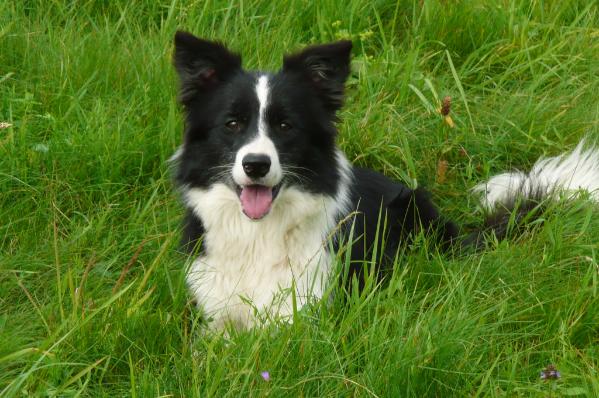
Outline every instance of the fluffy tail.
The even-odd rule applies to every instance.
[[[500,239],[504,238],[510,225],[519,226],[533,219],[547,202],[561,200],[568,200],[574,198],[581,192],[586,192],[592,201],[599,202],[599,147],[591,146],[582,141],[573,151],[554,157],[539,159],[528,173],[518,171],[496,175],[489,180],[476,186],[473,191],[481,196],[481,204],[487,215],[484,227],[478,232],[471,235],[467,240],[466,244],[473,244],[478,247],[483,244],[483,236],[487,233],[492,232]]]

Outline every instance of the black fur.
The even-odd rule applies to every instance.
[[[548,199],[555,196],[556,192],[549,191],[540,185],[529,190],[522,187],[516,190],[506,203],[499,205],[486,215],[482,226],[471,226],[471,232],[461,242],[462,247],[473,249],[479,251],[486,247],[487,238],[492,234],[496,240],[503,240],[513,235],[517,236],[522,235],[532,220],[542,220],[542,215],[547,209]]]
[[[179,99],[184,104],[190,103],[203,93],[208,93],[217,87],[222,82],[241,70],[241,58],[236,54],[229,52],[222,44],[200,39],[186,32],[177,32],[175,36],[175,48],[174,61],[175,67],[180,77],[181,87]]]
[[[181,241],[181,246],[184,252],[201,254],[202,250],[201,245],[198,245],[205,232],[205,230],[201,221],[190,209],[187,209],[184,220]]]
[[[413,190],[374,171],[362,168],[353,167],[355,182],[352,195],[353,208],[358,211],[352,223],[354,237],[352,246],[349,278],[357,277],[360,288],[363,286],[365,265],[371,261],[374,247],[378,252],[376,263],[378,278],[384,277],[401,246],[406,244],[416,235],[422,232],[437,242],[440,249],[445,251],[458,237],[459,231],[456,225],[442,217],[430,199],[430,194],[422,189]]]
[[[330,111],[335,112],[343,105],[344,85],[350,71],[350,55],[353,44],[349,41],[339,41],[339,42],[323,45],[310,47],[298,53],[284,57],[283,70],[288,74],[292,75],[296,74],[301,81],[308,81],[310,85],[316,92],[322,101],[322,105]]]

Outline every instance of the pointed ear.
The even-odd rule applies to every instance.
[[[180,101],[184,104],[188,103],[200,93],[212,89],[242,68],[240,55],[231,52],[222,44],[201,39],[187,32],[179,31],[175,35],[175,50],[173,58],[175,67],[180,79],[181,84]]]
[[[344,84],[350,72],[350,55],[352,47],[352,41],[340,41],[328,44],[309,47],[300,52],[290,55],[284,56],[283,71],[291,73],[297,73],[314,87],[317,91],[327,107],[334,111],[338,110],[343,105]]]

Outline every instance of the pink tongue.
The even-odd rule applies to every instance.
[[[244,213],[249,217],[253,219],[259,219],[265,216],[270,209],[272,202],[272,188],[258,185],[250,185],[242,188],[240,199]]]

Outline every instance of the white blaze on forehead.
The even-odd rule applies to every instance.
[[[270,95],[269,78],[267,75],[260,75],[257,80],[255,90],[259,105],[257,129],[256,135],[245,145],[238,150],[235,159],[235,163],[232,172],[233,178],[237,185],[244,186],[254,184],[259,184],[272,187],[278,184],[282,178],[282,170],[276,148],[273,142],[267,134],[266,112]],[[255,181],[251,180],[245,173],[242,166],[242,161],[245,156],[250,153],[255,154],[267,155],[271,161],[271,166],[267,175]],[[252,132],[247,133],[252,135]]]
[[[269,89],[268,78],[265,74],[259,77],[256,87],[256,92],[259,104],[258,129],[258,135],[266,134],[266,123],[265,118],[266,108],[268,104],[269,94]]]

